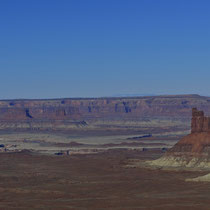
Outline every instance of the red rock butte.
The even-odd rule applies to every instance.
[[[191,129],[191,133],[202,132],[210,132],[210,117],[208,117],[204,116],[204,112],[202,111],[198,111],[197,108],[193,108],[192,110],[192,114]]]
[[[209,127],[210,117],[205,116],[203,111],[199,111],[195,108],[193,108],[192,111],[191,129],[191,133],[185,136],[179,141],[160,158],[156,160],[152,161],[148,161],[148,164],[153,166],[170,167],[194,168],[210,168],[210,125]]]
[[[192,111],[191,130],[191,134],[188,135],[184,137],[168,151],[169,154],[175,152],[180,152],[184,155],[185,153],[190,152],[193,154],[206,154],[210,155],[210,117],[205,116],[203,111],[198,111],[197,108],[193,108]]]

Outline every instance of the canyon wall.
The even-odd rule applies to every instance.
[[[95,98],[79,99],[70,98],[46,100],[0,100],[0,129],[17,128],[26,126],[28,128],[49,128],[60,129],[65,128],[67,129],[72,126],[82,127],[93,124],[99,121],[103,126],[108,122],[107,126],[111,127],[114,121],[122,122],[146,121],[150,121],[151,119],[162,120],[170,120],[174,121],[179,120],[185,120],[189,121],[191,116],[191,108],[196,107],[205,111],[206,113],[210,113],[210,98],[197,95],[175,95],[173,96],[160,96],[121,98]],[[209,129],[209,119],[202,116],[202,114],[194,110],[194,116],[199,115],[199,119],[196,118],[193,124],[193,132],[202,129]],[[199,120],[205,124],[200,128]],[[154,122],[157,124],[158,121]]]
[[[190,117],[192,107],[196,107],[201,108],[210,114],[210,98],[196,95],[184,95],[182,96],[158,96],[148,97],[126,98],[106,98],[84,99],[65,99],[43,100],[6,100],[0,101],[0,120],[29,120],[38,119],[61,120],[69,119],[80,120],[86,119],[107,118],[109,119],[121,117],[129,118],[150,117]]]

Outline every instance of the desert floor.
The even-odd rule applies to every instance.
[[[208,172],[178,171],[168,171],[148,169],[142,168],[126,167],[129,161],[137,159],[143,161],[157,158],[164,154],[161,150],[153,150],[143,151],[127,149],[111,149],[100,153],[92,154],[78,154],[66,156],[58,156],[26,152],[14,153],[0,153],[0,209],[98,209],[116,209],[116,210],[129,209],[209,209],[210,203],[209,195],[210,189],[210,183],[200,182],[185,182],[185,179],[195,177],[206,174]]]

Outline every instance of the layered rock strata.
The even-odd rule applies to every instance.
[[[22,128],[37,129],[59,129],[84,128],[91,129],[95,126],[104,129],[109,129],[114,127],[126,129],[133,128],[137,129],[142,128],[146,128],[150,126],[160,129],[160,127],[165,127],[167,131],[168,127],[170,127],[179,130],[183,128],[188,129],[186,125],[186,121],[189,123],[192,107],[197,107],[210,114],[210,98],[197,95],[179,95],[169,96],[164,96],[137,97],[105,98],[70,98],[47,100],[0,100],[0,129],[18,129]],[[202,116],[200,116],[200,121],[205,121]],[[193,130],[199,129],[195,123],[195,129]],[[144,124],[140,124],[137,122],[145,122]],[[204,126],[202,129],[206,129]]]
[[[209,127],[210,118],[205,116],[203,111],[199,111],[195,108],[193,108],[192,111],[191,129],[191,133],[183,138],[176,144],[172,148],[168,150],[164,156],[156,160],[147,162],[149,165],[165,167],[175,167],[198,168],[210,168],[210,125]]]

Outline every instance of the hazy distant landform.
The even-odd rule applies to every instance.
[[[134,149],[155,148],[163,149],[170,148],[180,138],[190,132],[191,107],[197,107],[201,108],[210,114],[210,98],[197,95],[168,95],[164,96],[127,97],[103,98],[77,98],[26,100],[0,100],[0,130],[1,134],[0,143],[7,145],[7,149],[18,151],[24,149],[33,150],[45,153],[54,153],[57,151],[64,151],[71,150],[71,153],[86,153],[103,151],[112,148],[130,148]],[[147,140],[150,140],[148,145]]]
[[[89,131],[94,130],[94,132],[98,131],[123,132],[149,133],[172,132],[179,132],[186,133],[190,128],[189,124],[191,116],[191,108],[196,107],[203,110],[208,114],[210,113],[210,97],[206,97],[197,95],[168,95],[164,96],[130,97],[106,98],[75,98],[55,99],[43,100],[45,99],[35,100],[4,100],[0,101],[0,130],[63,130],[61,131],[70,130]]]

